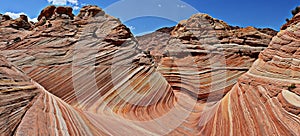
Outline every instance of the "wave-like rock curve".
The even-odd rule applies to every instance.
[[[37,24],[33,24],[32,29],[25,29],[21,31],[9,25],[12,20],[3,24],[8,26],[0,26],[1,33],[14,34],[10,36],[5,35],[1,38],[0,79],[0,133],[6,135],[296,135],[300,134],[299,103],[299,72],[298,55],[300,31],[297,18],[300,14],[296,15],[288,27],[280,32],[271,40],[276,32],[268,29],[244,28],[232,27],[221,21],[204,14],[196,14],[172,28],[166,29],[138,38],[133,37],[129,29],[117,19],[108,15],[101,9],[95,6],[85,6],[76,17],[71,13],[69,8],[49,6],[42,11]]]

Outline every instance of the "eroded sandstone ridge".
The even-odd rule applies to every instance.
[[[278,33],[270,29],[259,29],[251,27],[243,28],[229,26],[224,22],[213,18],[205,14],[197,14],[173,27],[161,29],[151,34],[136,38],[131,34],[130,30],[117,19],[108,15],[100,8],[96,6],[86,6],[82,8],[77,16],[73,15],[71,8],[50,6],[42,10],[37,23],[29,22],[23,15],[18,19],[13,20],[9,17],[1,15],[0,35],[0,135],[7,135],[179,135],[300,135],[300,103],[299,40],[300,22],[298,14],[286,24],[286,28]]]
[[[196,14],[186,20],[184,20],[174,27],[160,29],[153,33],[138,37],[141,49],[146,51],[154,57],[156,61],[160,66],[158,69],[174,88],[178,88],[186,91],[194,97],[202,100],[206,100],[210,94],[210,99],[214,99],[213,95],[217,95],[216,99],[220,99],[229,91],[236,82],[239,76],[248,71],[252,64],[258,57],[259,53],[267,47],[273,36],[275,36],[277,32],[271,29],[259,29],[251,27],[242,28],[230,26],[223,21],[215,19],[206,14]]]

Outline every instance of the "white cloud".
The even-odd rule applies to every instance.
[[[78,5],[78,0],[47,0],[50,4],[59,5],[65,5],[68,3],[66,2],[76,5]]]
[[[133,26],[129,26],[128,28],[131,30],[137,29]]]
[[[73,10],[79,10],[81,8],[79,6],[75,6],[74,5]]]
[[[6,12],[5,15],[9,15],[11,18],[15,19],[20,17],[20,15],[26,15],[27,16],[29,21],[37,22],[37,18],[32,18],[32,19],[28,17],[28,15],[22,12],[20,13],[18,13]]]
[[[37,17],[35,18],[30,19],[29,17],[29,21],[36,22],[38,22],[38,18]]]
[[[66,0],[70,3],[73,4],[78,5],[78,0]]]
[[[177,5],[178,8],[185,8],[187,6],[185,5]]]
[[[67,0],[48,0],[49,3],[56,5],[66,5],[67,4]]]
[[[162,7],[162,5],[160,4],[158,4],[158,7]]]

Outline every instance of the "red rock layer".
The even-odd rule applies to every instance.
[[[260,52],[267,47],[272,37],[277,33],[273,30],[269,29],[257,29],[252,27],[242,28],[229,26],[225,22],[213,18],[205,14],[197,14],[186,20],[181,21],[176,27],[161,29],[151,34],[138,37],[141,49],[149,51],[149,54],[153,55],[159,66],[158,69],[171,85],[173,89],[185,91],[186,92],[200,100],[212,99],[220,99],[228,92],[237,81],[237,78],[246,72],[250,67]]]
[[[33,84],[29,78],[23,75],[17,68],[13,67],[13,65],[6,61],[6,59],[2,56],[0,56],[0,134],[3,135],[9,135],[15,133],[15,132],[27,110],[32,106],[34,99],[39,95],[38,88],[35,86]]]
[[[225,134],[259,135],[300,135],[300,106],[299,79],[300,75],[299,70],[298,56],[299,52],[299,33],[300,35],[299,21],[296,21],[291,24],[293,24],[284,30],[280,31],[272,40],[267,49],[262,52],[249,71],[241,77],[240,77],[238,82],[222,100],[222,105],[219,106],[219,113],[223,113],[223,116],[216,115],[215,118],[219,123],[215,124],[218,126],[223,126],[226,124],[231,124],[221,131],[216,129],[212,131],[214,133],[205,133],[208,134],[220,134],[226,130]],[[295,17],[300,16],[298,13]]]
[[[299,73],[297,55],[299,47],[298,23],[294,23],[285,30],[278,33],[271,42],[268,48],[258,55],[269,43],[274,32],[268,29],[242,28],[234,28],[221,21],[212,18],[207,15],[197,14],[173,28],[161,31],[148,37],[142,37],[137,40],[133,37],[129,29],[117,19],[106,14],[99,8],[95,6],[86,6],[73,18],[66,14],[58,15],[54,13],[47,18],[47,13],[53,10],[49,7],[42,11],[40,22],[33,29],[20,32],[10,27],[1,27],[1,32],[22,34],[19,40],[7,44],[2,43],[0,54],[7,58],[1,57],[0,74],[0,98],[8,98],[0,100],[0,133],[6,135],[298,135],[300,126],[299,112]]]

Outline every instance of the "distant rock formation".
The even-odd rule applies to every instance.
[[[300,135],[300,103],[300,93],[299,42],[299,13],[286,24],[286,28],[278,33],[270,28],[259,29],[252,27],[243,28],[230,26],[223,21],[211,17],[205,14],[197,14],[173,27],[160,29],[153,33],[135,38],[127,27],[118,19],[106,14],[100,7],[88,5],[82,8],[77,16],[73,15],[72,8],[49,6],[42,10],[38,18],[39,22],[31,25],[29,30],[26,25],[18,24],[17,28],[9,24],[19,22],[28,22],[27,17],[23,16],[15,20],[2,16],[0,28],[0,134],[7,135],[254,135]]]
[[[163,35],[170,35],[164,37],[169,37],[168,39],[176,38],[181,40],[182,44],[202,44],[198,42],[201,41],[203,45],[209,42],[214,42],[218,44],[229,44],[240,45],[244,45],[255,48],[256,47],[260,48],[267,47],[272,37],[278,33],[276,31],[269,28],[264,28],[262,29],[250,27],[243,28],[230,26],[224,22],[220,20],[215,19],[206,14],[198,14],[191,17],[190,19],[182,21],[175,27],[170,28],[166,29],[167,28],[158,30],[152,34],[148,34],[144,36],[139,36],[138,39],[140,40],[142,49],[146,50],[155,51],[165,51],[160,49],[157,50],[148,48],[153,48],[153,46],[149,45],[153,43],[147,40],[152,39],[151,36],[159,38],[152,41],[154,42],[157,40],[155,46],[164,49],[169,47],[166,45],[160,45],[164,42],[159,39],[160,32]],[[196,29],[200,26],[192,26],[200,23],[200,22],[208,24],[202,27],[206,27],[207,31],[204,35],[200,33],[201,32],[205,33],[204,29],[198,33],[193,33],[191,31],[192,28],[196,32]],[[236,52],[244,46],[234,46],[240,48],[236,48]],[[259,53],[261,51],[252,51]],[[194,24],[192,22],[198,20]],[[209,38],[214,38],[210,40]],[[258,55],[256,53],[256,58]],[[164,38],[160,38],[164,40]],[[209,40],[205,41],[207,39]]]
[[[7,15],[0,15],[0,25],[6,27],[11,27],[15,29],[19,29],[32,30],[33,26],[34,25],[30,22],[29,21],[27,16],[25,15],[20,15],[20,17],[16,19],[13,19]]]
[[[79,15],[78,13],[78,17],[82,17],[80,18],[87,17],[93,17],[97,15],[101,16],[105,15],[105,13],[102,9],[97,6],[92,5],[88,5],[86,6],[85,6],[81,9]]]
[[[290,20],[288,20],[286,24],[284,24],[281,28],[281,30],[285,30],[286,29],[290,26],[295,25],[298,21],[299,19],[300,21],[300,17],[299,14],[295,14],[293,18]],[[298,7],[295,9],[300,9]]]
[[[141,49],[149,52],[155,59],[159,66],[158,69],[174,89],[178,89],[186,91],[186,92],[196,99],[205,101],[208,99],[215,101],[222,99],[225,94],[236,84],[238,77],[247,72],[251,65],[258,57],[259,53],[267,47],[273,36],[275,36],[277,32],[271,29],[259,29],[251,27],[242,28],[230,26],[223,21],[215,19],[206,14],[196,14],[188,19],[180,22],[174,27],[162,30],[159,30],[153,33],[138,37],[139,44]],[[184,75],[179,71],[184,71],[194,74]],[[182,78],[190,80],[182,82]],[[198,88],[193,90],[189,88]]]
[[[54,12],[56,8],[56,7],[52,5],[50,6],[49,6],[43,9],[38,17],[38,21],[42,19],[42,17],[46,17],[44,18],[49,19],[54,15]]]
[[[4,15],[0,14],[0,19],[1,17],[0,22],[4,21],[11,20],[11,17],[7,15]]]
[[[300,12],[300,6],[296,7],[294,10],[293,9],[291,13],[294,15],[292,16],[294,16]]]

